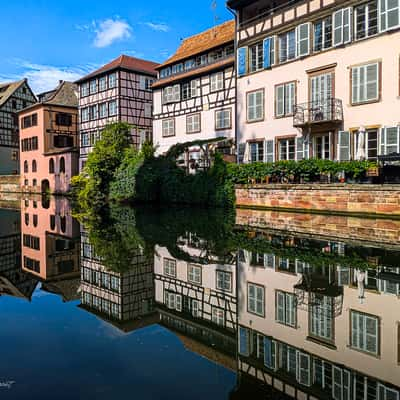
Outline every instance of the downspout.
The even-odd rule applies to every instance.
[[[237,37],[239,21],[238,20],[238,13],[233,10],[227,5],[228,12],[231,12],[234,17],[235,21],[235,25],[234,48],[234,63],[235,85],[235,99],[234,103],[235,107],[235,114],[234,118],[235,122],[235,138],[236,158],[236,162],[239,163],[239,154],[238,131],[238,83],[237,62],[237,58],[238,42]]]

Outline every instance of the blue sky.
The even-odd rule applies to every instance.
[[[112,0],[14,0],[1,3],[0,45],[0,82],[27,77],[35,92],[51,89],[57,85],[59,79],[74,80],[92,70],[115,58],[122,53],[133,56],[161,62],[174,52],[182,39],[207,29],[214,24],[214,14],[218,15],[218,24],[230,19],[232,15],[225,9],[225,0],[217,0],[217,8],[215,13],[212,8],[212,0],[171,0],[167,1],[155,0],[142,1]]]

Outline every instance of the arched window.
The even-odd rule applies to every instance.
[[[28,173],[29,169],[28,165],[28,161],[26,159],[24,162],[24,173]]]
[[[64,233],[65,233],[66,229],[66,217],[64,216],[62,217],[60,217],[60,224],[61,232]]]
[[[50,158],[49,163],[49,173],[53,174],[54,172],[54,159],[52,158]]]
[[[32,163],[32,172],[37,172],[37,164],[36,160],[33,160]]]
[[[61,157],[60,162],[60,173],[65,173],[65,161],[64,157]]]

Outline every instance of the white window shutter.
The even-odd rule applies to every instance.
[[[379,65],[380,64],[376,63],[375,64],[367,65],[365,69],[366,89],[365,90],[366,100],[373,100],[378,99],[379,95]]]
[[[274,140],[267,140],[263,143],[265,143],[265,161],[269,163],[274,162],[275,157],[274,156]]]
[[[352,74],[352,103],[356,103],[359,102],[360,81],[360,72],[361,74],[360,68],[356,67],[354,68],[353,68],[351,72]]]
[[[340,9],[333,14],[333,45],[336,46],[341,45],[343,42],[343,9]]]
[[[304,155],[304,141],[303,137],[297,137],[296,140],[296,160],[299,161],[305,158]]]
[[[299,57],[305,56],[309,54],[310,52],[310,23],[306,23],[300,25],[296,27],[296,56]]]
[[[337,160],[340,161],[349,161],[350,159],[350,133],[347,131],[339,131],[338,134],[337,155]]]
[[[173,86],[173,100],[176,101],[180,101],[180,85],[178,84]]]
[[[285,112],[285,85],[280,85],[276,87],[276,94],[275,92],[276,98],[276,116],[283,116]]]
[[[343,9],[343,43],[347,43],[351,42],[352,36],[352,9],[350,6],[349,8]]]
[[[176,310],[178,311],[182,311],[182,296],[178,294],[176,296]]]

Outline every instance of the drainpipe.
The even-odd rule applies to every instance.
[[[235,21],[235,25],[234,48],[234,58],[235,56],[234,63],[235,85],[235,114],[234,118],[235,122],[235,138],[236,158],[236,162],[239,163],[239,154],[238,131],[238,83],[237,62],[237,58],[238,42],[237,37],[239,22],[238,13],[233,10],[228,6],[227,7],[228,11],[231,12],[234,17]]]

